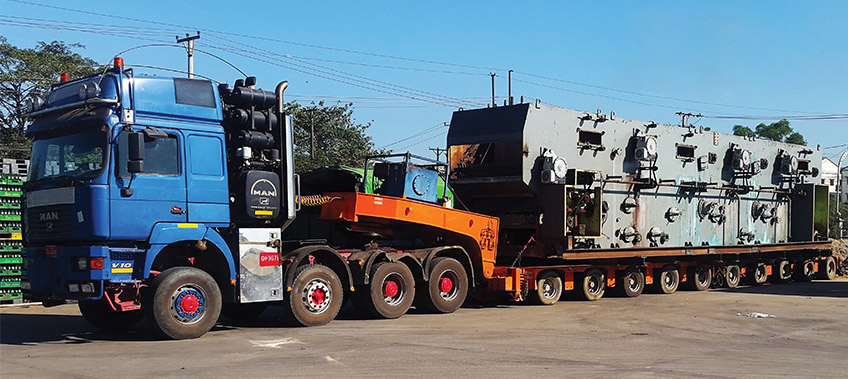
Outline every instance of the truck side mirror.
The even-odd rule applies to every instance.
[[[130,173],[139,173],[143,172],[144,148],[144,135],[140,132],[132,132],[128,134],[128,154],[127,171]]]

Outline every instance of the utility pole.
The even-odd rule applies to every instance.
[[[512,94],[512,74],[514,70],[509,69],[508,74],[508,101],[510,106],[514,104],[514,100]]]
[[[492,84],[492,106],[493,108],[497,106],[496,104],[495,91],[495,81],[496,73],[490,73]]]
[[[194,79],[194,48],[195,40],[200,39],[200,31],[196,31],[197,35],[192,36],[187,33],[183,39],[176,35],[176,43],[183,43],[187,53],[188,59],[188,79]]]
[[[446,153],[448,149],[444,149],[436,147],[430,147],[429,150],[434,152],[436,156],[436,160],[439,161],[440,161],[440,157],[442,153]]]
[[[315,108],[314,108],[310,110],[310,158],[313,162],[315,161],[314,148],[315,143],[314,122],[314,114]]]

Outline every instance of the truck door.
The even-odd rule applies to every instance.
[[[113,168],[115,185],[110,186],[110,219],[111,235],[113,239],[143,240],[148,238],[154,225],[158,223],[178,223],[187,221],[186,179],[183,149],[184,143],[180,134],[174,131],[165,129],[148,129],[156,132],[145,133],[143,172],[132,175],[127,172],[128,131],[121,131],[118,135],[115,164]],[[133,193],[129,196],[122,196],[121,188],[129,188]],[[136,130],[145,128],[136,126]]]

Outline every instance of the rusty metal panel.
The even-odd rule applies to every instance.
[[[550,255],[565,248],[633,248],[770,244],[799,240],[790,236],[790,203],[797,194],[792,189],[801,184],[814,182],[820,168],[821,151],[817,148],[749,138],[684,127],[620,118],[610,114],[592,113],[534,104],[454,112],[448,137],[455,193],[473,211],[502,217],[501,253],[508,255],[534,235],[541,246],[524,254]],[[591,185],[577,186],[588,191],[595,187],[603,188],[603,203],[594,207],[604,213],[601,238],[591,240],[567,233],[560,235],[552,231],[565,230],[562,219],[569,209],[562,199],[564,192],[554,187],[563,186],[551,164],[558,159],[558,169],[596,171],[601,173]],[[497,159],[481,154],[483,150],[498,151]],[[472,175],[463,175],[473,171],[475,163],[482,167]],[[505,221],[521,219],[523,223]],[[553,225],[543,225],[549,219]]]

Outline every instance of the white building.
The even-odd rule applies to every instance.
[[[820,178],[821,180],[820,184],[827,185],[829,186],[829,192],[834,194],[838,193],[839,190],[837,174],[838,166],[830,158],[823,157],[822,161]],[[848,201],[848,166],[842,168],[842,174],[841,176],[843,192],[841,200],[843,202]]]
[[[837,176],[838,168],[837,164],[827,157],[822,157],[821,172],[820,176],[821,180],[821,184],[829,186],[829,193],[836,193],[838,189],[836,183],[837,185]]]

